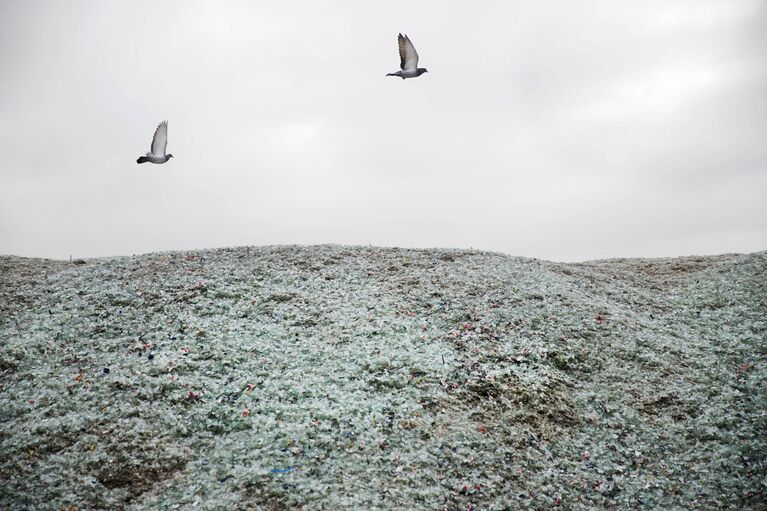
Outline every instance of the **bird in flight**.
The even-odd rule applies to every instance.
[[[168,138],[168,125],[167,121],[162,121],[158,126],[155,131],[151,145],[150,151],[144,156],[139,157],[136,162],[139,164],[149,162],[157,164],[161,164],[166,162],[174,156],[171,154],[166,154],[166,150]]]
[[[407,35],[403,36],[400,32],[398,36],[398,44],[400,59],[400,66],[401,70],[394,73],[390,73],[385,76],[397,76],[403,79],[417,77],[426,72],[427,69],[417,67],[419,56],[413,44]]]

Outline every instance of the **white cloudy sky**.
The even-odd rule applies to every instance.
[[[394,1],[382,2],[299,0],[242,1],[0,0],[0,254],[64,258],[130,254],[162,250],[242,245],[331,243],[421,247],[471,247],[564,261],[623,256],[667,256],[767,250],[767,2],[755,0],[610,0]],[[411,81],[383,76],[398,69],[396,34],[409,33],[430,73]],[[164,165],[136,165],[135,158],[147,151],[154,128],[161,119],[169,119],[169,148],[176,158]]]

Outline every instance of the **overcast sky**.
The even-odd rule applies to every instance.
[[[563,261],[632,256],[670,256],[767,250],[767,2],[754,0],[408,1],[75,1],[0,0],[0,254],[64,258],[138,254],[152,251],[246,245],[330,243],[417,247],[470,247]],[[383,76],[398,69],[396,33],[408,33],[430,73],[408,80]],[[153,130],[162,119],[169,119],[169,151],[176,156],[165,165],[136,165],[136,158],[148,151]]]

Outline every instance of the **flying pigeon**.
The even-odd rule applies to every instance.
[[[146,153],[146,156],[142,156],[137,159],[138,164],[149,162],[157,164],[161,164],[166,162],[174,156],[171,154],[166,154],[167,141],[168,141],[167,128],[168,124],[167,121],[163,121],[157,127],[152,140],[150,152]]]
[[[385,76],[397,76],[403,79],[417,77],[426,72],[427,72],[427,69],[417,67],[419,56],[414,46],[407,35],[403,36],[400,32],[398,36],[398,44],[400,59],[401,59],[400,66],[401,70],[394,73],[390,73]]]

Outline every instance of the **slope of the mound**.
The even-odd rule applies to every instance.
[[[566,509],[759,508],[765,500],[767,280],[767,254],[561,264],[473,251],[415,250],[321,246],[241,248],[90,260],[80,263],[0,257],[0,509],[295,509],[548,509],[558,504]]]

